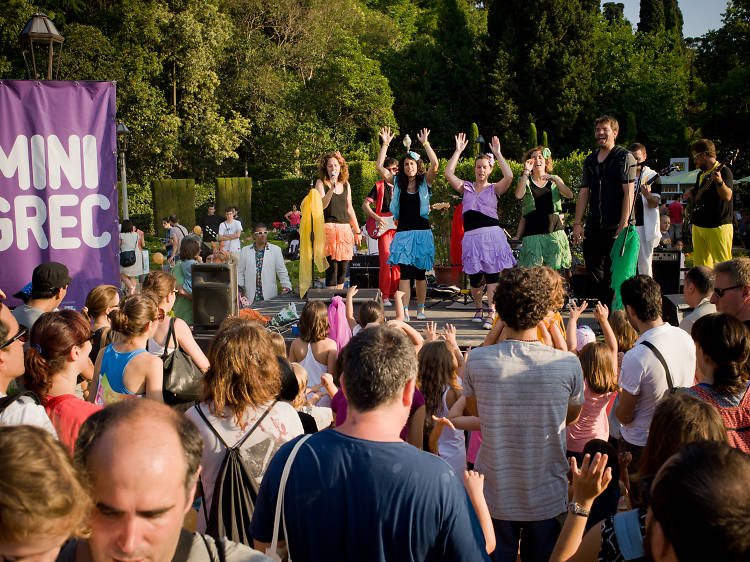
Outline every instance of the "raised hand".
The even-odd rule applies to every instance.
[[[346,296],[348,298],[353,297],[357,294],[358,290],[357,286],[356,285],[352,285],[348,288]]]
[[[581,315],[588,307],[588,302],[584,300],[582,304],[579,307],[572,298],[569,304],[569,314],[570,318],[578,319]]]
[[[424,128],[417,134],[418,141],[419,140],[423,145],[428,142],[428,137],[430,133],[430,129]]]
[[[498,137],[494,135],[490,143],[490,149],[497,157],[501,152],[501,144]]]
[[[448,342],[453,348],[458,348],[456,336],[456,329],[454,325],[448,323],[444,325],[444,326],[440,334],[446,342]]]
[[[524,171],[526,174],[530,174],[532,172],[534,164],[534,160],[533,159],[529,159],[524,162]]]
[[[608,307],[600,302],[598,302],[594,311],[594,317],[600,325],[604,322],[608,321],[608,316],[609,312]]]
[[[437,333],[437,323],[432,321],[426,323],[426,327],[423,331],[424,338],[426,342],[430,342],[437,341],[438,338]]]
[[[612,469],[607,467],[608,456],[606,454],[596,453],[592,460],[588,454],[585,455],[580,469],[578,469],[576,460],[573,456],[570,460],[570,466],[573,477],[573,500],[581,504],[584,508],[589,509],[595,498],[599,496],[607,487],[612,477]]]
[[[466,137],[465,133],[460,133],[455,136],[456,151],[460,153],[465,149],[468,144],[468,141]]]
[[[390,144],[395,135],[392,134],[390,127],[384,127],[380,130],[379,134],[383,144]]]

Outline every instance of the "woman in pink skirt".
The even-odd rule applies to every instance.
[[[500,152],[500,142],[497,136],[493,137],[490,147],[492,154],[480,154],[475,161],[475,183],[456,178],[455,171],[460,155],[468,144],[465,133],[460,133],[455,136],[456,148],[445,169],[445,177],[453,188],[463,195],[463,209],[464,235],[462,245],[462,260],[464,272],[468,274],[476,311],[473,322],[482,322],[485,329],[491,329],[494,315],[494,303],[493,299],[500,273],[503,269],[513,267],[516,263],[504,232],[498,224],[497,199],[506,192],[513,178],[512,171]],[[488,182],[496,158],[503,175],[499,182],[493,184]],[[483,317],[482,304],[482,277],[486,284],[489,309],[487,317]]]

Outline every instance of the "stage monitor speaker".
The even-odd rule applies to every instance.
[[[659,284],[663,295],[680,294],[680,252],[669,250],[656,250],[653,254],[652,263],[653,277]]]
[[[355,267],[351,266],[349,270],[350,284],[355,285],[360,289],[374,289],[379,287],[379,268],[359,267]]]
[[[692,312],[693,308],[688,305],[685,301],[684,295],[680,294],[663,294],[662,299],[662,317],[664,321],[674,326],[679,326],[684,316]]]
[[[581,274],[573,274],[569,281],[569,297],[573,297],[579,299],[593,299],[598,298],[597,288],[592,277],[587,273],[583,273]]]
[[[350,263],[350,267],[371,268],[379,268],[379,258],[378,254],[354,254]]]
[[[193,264],[192,269],[193,303],[193,314],[194,326],[198,328],[216,328],[227,316],[238,314],[238,298],[237,267],[236,263],[208,263],[206,264]]]
[[[325,288],[323,289],[309,289],[306,295],[306,301],[322,301],[329,306],[334,296],[339,296],[345,300],[346,298],[347,289],[341,289]],[[371,288],[359,289],[353,299],[354,316],[357,317],[361,304],[367,301],[374,300],[382,305],[382,294],[380,290],[376,288]]]

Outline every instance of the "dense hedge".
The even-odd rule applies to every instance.
[[[264,180],[260,186],[256,185],[254,198],[255,202],[253,207],[252,218],[253,222],[263,221],[270,227],[273,222],[282,221],[284,214],[291,210],[292,204],[296,204],[299,208],[302,201],[310,189],[310,178],[298,177],[280,179]]]
[[[151,187],[128,183],[129,218],[137,225],[137,227],[146,233],[153,233],[154,222],[153,217],[153,210]],[[118,203],[119,217],[123,217],[122,206],[122,193],[120,181],[118,184]]]
[[[154,217],[154,231],[158,233],[162,230],[162,219],[175,213],[180,220],[180,224],[189,230],[193,229],[195,216],[194,179],[165,179],[152,182]]]
[[[207,181],[203,183],[196,183],[194,187],[195,219],[195,223],[198,224],[201,218],[207,214],[208,204],[216,201],[216,186],[214,182]],[[222,214],[220,210],[217,209],[218,214]]]
[[[235,177],[231,178],[216,178],[216,198],[217,214],[224,214],[226,207],[231,206],[237,206],[240,218],[244,221],[243,225],[243,229],[252,228],[252,191],[253,183],[251,178],[247,177]]]
[[[362,203],[377,180],[381,179],[376,169],[375,162],[371,161],[356,161],[349,163],[349,181],[352,191],[352,201],[355,212],[361,225],[365,221],[366,217],[364,211],[362,211]]]

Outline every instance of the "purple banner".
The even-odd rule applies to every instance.
[[[11,307],[22,302],[9,297],[30,282],[33,269],[42,262],[56,261],[67,265],[73,281],[63,302],[64,307],[82,308],[87,294],[94,286],[104,283],[119,286],[116,136],[116,86],[114,82],[80,82],[1,80],[0,85],[0,287],[8,296]]]

